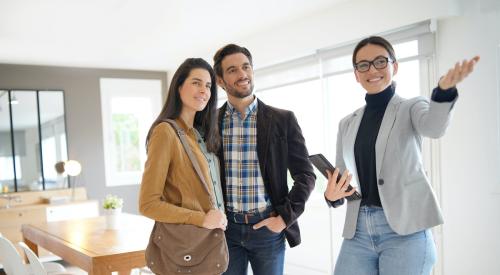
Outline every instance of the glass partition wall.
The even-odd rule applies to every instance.
[[[66,130],[65,123],[64,95],[63,91],[10,90],[0,90],[0,193],[67,188],[69,184],[67,177],[57,173],[54,166],[57,162],[67,160]]]

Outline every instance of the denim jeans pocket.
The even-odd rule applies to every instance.
[[[283,232],[275,232],[270,229],[266,226],[263,226],[262,229],[268,233],[274,235],[278,235],[282,233]]]

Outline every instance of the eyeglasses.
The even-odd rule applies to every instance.
[[[386,68],[388,63],[393,61],[386,57],[380,56],[371,61],[361,61],[355,64],[354,67],[357,71],[362,73],[365,72],[369,71],[371,65],[372,65],[377,69],[382,69]]]

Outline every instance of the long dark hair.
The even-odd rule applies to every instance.
[[[208,151],[215,153],[217,153],[220,142],[220,136],[218,131],[217,116],[217,89],[215,72],[214,71],[208,62],[201,58],[187,58],[180,66],[175,73],[173,77],[170,85],[166,102],[157,118],[152,124],[148,132],[146,140],[146,149],[147,147],[151,133],[156,125],[162,122],[166,119],[177,119],[180,115],[183,106],[179,91],[181,87],[193,69],[203,69],[209,72],[212,84],[210,89],[211,93],[207,106],[202,111],[196,112],[193,126],[203,135]]]
[[[360,41],[356,46],[353,52],[352,59],[352,63],[354,67],[356,64],[356,56],[359,50],[365,46],[369,44],[377,45],[382,47],[388,52],[390,59],[394,62],[396,62],[396,58],[395,53],[392,44],[382,37],[378,36],[370,36]]]

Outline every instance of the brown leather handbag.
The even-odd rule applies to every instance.
[[[154,225],[146,251],[146,256],[147,266],[156,274],[185,274],[208,275],[221,274],[227,270],[229,260],[228,253],[228,249],[223,229],[215,229],[211,230],[193,225],[164,223],[156,221]],[[196,158],[191,150],[186,139],[184,131],[177,125],[174,120],[166,120],[176,131],[180,140],[208,194],[213,208],[215,209],[216,205],[206,183]]]

